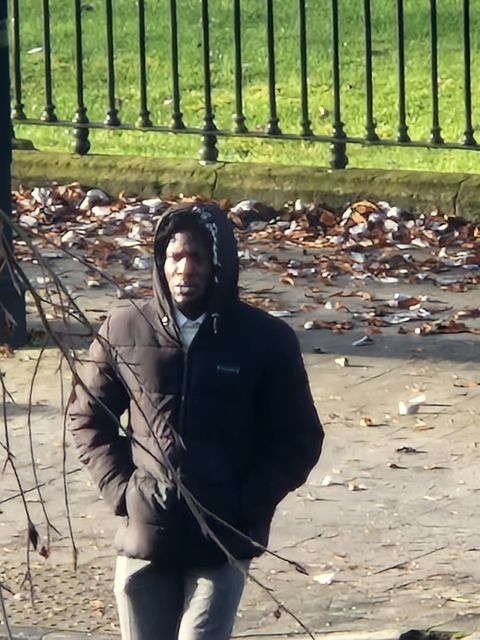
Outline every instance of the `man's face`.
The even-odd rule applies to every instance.
[[[190,319],[197,319],[206,309],[208,293],[212,279],[213,271],[212,256],[204,241],[198,233],[187,231],[174,233],[166,248],[164,267],[165,278],[173,301],[182,313]]]

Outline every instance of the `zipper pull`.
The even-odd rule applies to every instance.
[[[212,314],[213,327],[213,331],[216,336],[218,333],[218,325],[220,317],[221,316],[217,313],[213,313],[215,314]]]

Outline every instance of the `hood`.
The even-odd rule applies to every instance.
[[[238,300],[238,284],[239,266],[236,241],[234,236],[233,227],[225,212],[217,205],[212,203],[194,203],[190,203],[174,205],[165,211],[158,223],[155,235],[154,246],[153,293],[162,315],[162,324],[166,325],[166,315],[171,322],[173,318],[172,303],[165,278],[163,274],[163,268],[168,229],[170,221],[175,217],[193,213],[197,215],[200,223],[208,232],[212,241],[213,277],[213,287],[208,306],[207,313],[213,316],[220,316]]]

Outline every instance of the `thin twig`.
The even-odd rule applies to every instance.
[[[73,565],[74,571],[76,571],[78,566],[78,549],[76,545],[71,518],[67,478],[68,476],[66,468],[66,445],[67,417],[67,409],[65,406],[63,413],[63,431],[62,435],[63,449],[62,468],[63,486],[64,500],[66,511],[67,524],[69,533],[69,537],[72,545]]]
[[[40,366],[41,360],[45,351],[46,345],[44,344],[39,353],[32,376],[30,385],[28,401],[27,427],[31,462],[34,479],[37,489],[39,499],[46,523],[47,535],[47,551],[50,551],[50,528],[58,535],[61,535],[57,528],[52,523],[49,517],[41,490],[37,472],[37,468],[35,459],[33,438],[31,418],[32,416],[32,410],[33,394],[35,382]]]
[[[0,580],[0,608],[2,612],[3,619],[3,623],[5,624],[8,640],[14,640],[12,631],[9,623],[6,606],[3,591],[8,590],[4,584]]]
[[[417,555],[405,560],[400,561],[392,565],[387,566],[379,570],[370,573],[370,575],[377,575],[399,567],[405,564],[430,555],[442,550],[446,548],[445,544],[444,546],[439,547]]]

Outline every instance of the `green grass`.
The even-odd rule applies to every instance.
[[[429,39],[429,2],[425,0],[405,0],[405,35],[407,98],[407,117],[411,139],[428,139],[431,126],[431,95]],[[438,0],[439,74],[440,123],[445,141],[460,141],[464,128],[461,0]],[[365,126],[363,7],[362,0],[339,0],[342,116],[347,135],[364,136]],[[394,138],[397,126],[397,69],[394,0],[371,0],[372,20],[374,92],[374,112],[379,136]],[[332,122],[331,38],[329,0],[307,0],[307,21],[310,116],[315,133],[330,135]],[[244,109],[249,130],[263,130],[268,119],[265,7],[264,0],[242,0],[243,36]],[[296,0],[276,0],[275,7],[277,106],[283,132],[298,133],[301,115],[298,62],[298,21]],[[201,127],[203,114],[203,89],[200,0],[178,0],[178,12],[182,110],[187,126]],[[154,124],[170,124],[171,112],[170,53],[167,0],[146,1],[148,89],[149,106]],[[234,110],[233,47],[231,0],[210,0],[212,96],[217,127],[230,129]],[[478,154],[474,151],[412,149],[348,145],[349,166],[478,172]],[[122,123],[135,123],[139,107],[136,7],[135,0],[114,0],[116,92]],[[76,107],[72,0],[51,1],[51,32],[54,100],[59,119],[71,119]],[[107,109],[105,16],[102,0],[87,0],[89,10],[82,12],[84,32],[84,68],[85,102],[90,120],[103,122]],[[329,160],[329,145],[304,141],[276,141],[219,138],[219,159],[259,161],[326,166]],[[200,144],[199,136],[150,133],[91,130],[92,152],[184,157],[197,157]],[[23,0],[20,4],[23,99],[27,116],[39,118],[44,106],[43,53],[27,53],[42,45],[42,24],[38,0]],[[28,137],[41,149],[69,150],[72,132],[62,128],[16,125],[16,137]],[[473,119],[475,130],[480,126],[480,113],[476,90],[480,85],[480,0],[471,0]]]

